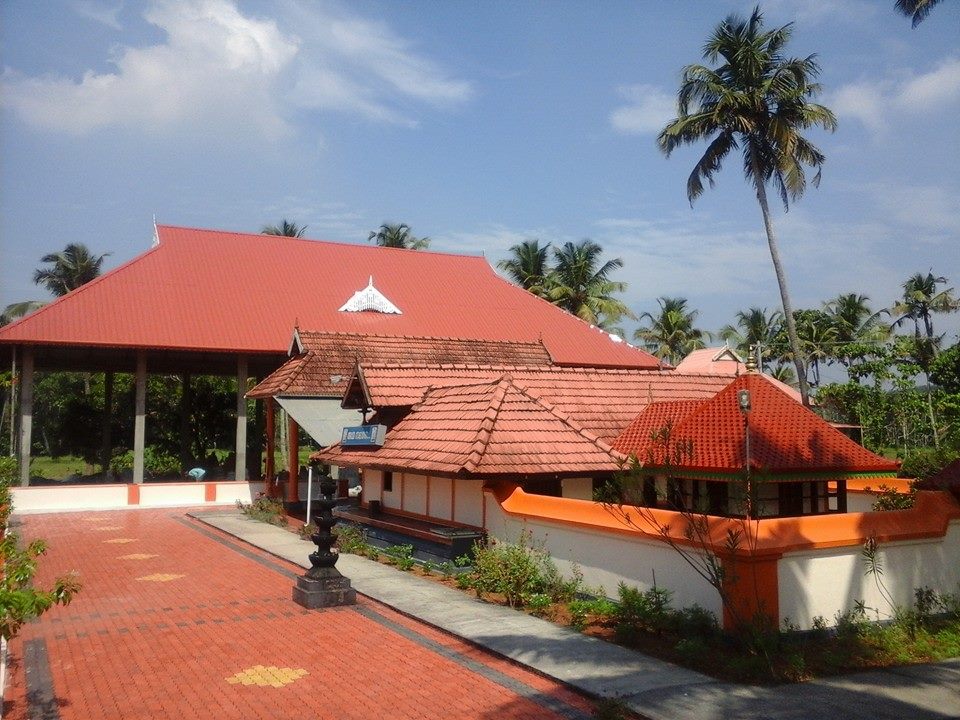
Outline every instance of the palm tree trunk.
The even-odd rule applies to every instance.
[[[755,173],[757,196],[761,209],[771,257],[780,291],[789,341],[791,348],[803,405],[809,407],[810,403],[804,360],[802,356],[784,271],[781,262],[769,210],[762,172]]]

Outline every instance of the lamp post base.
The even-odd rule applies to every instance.
[[[351,605],[356,604],[356,590],[352,588],[350,580],[342,575],[334,568],[315,569],[311,572],[319,577],[300,576],[292,590],[292,599],[298,604],[308,609],[313,609]]]

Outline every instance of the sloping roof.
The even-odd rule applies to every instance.
[[[744,374],[748,371],[746,365],[733,350],[726,346],[705,348],[692,351],[675,367],[678,372],[705,374],[715,374],[727,376],[735,376]],[[777,386],[797,401],[802,402],[799,390],[768,375],[767,377]]]
[[[379,365],[361,363],[350,382],[343,407],[358,408],[366,406],[377,408],[408,407],[420,402],[428,388],[493,381],[508,372],[514,383],[531,395],[551,403],[589,432],[610,442],[628,425],[638,412],[653,401],[705,399],[713,396],[729,383],[731,378],[714,375],[684,375],[671,370],[657,371],[582,368],[426,365],[419,366]]]
[[[848,438],[817,415],[789,397],[762,374],[748,374],[736,378],[712,398],[701,402],[695,407],[647,407],[612,445],[622,452],[635,455],[650,467],[678,466],[703,472],[727,474],[742,471],[745,458],[745,415],[738,406],[738,392],[746,389],[750,392],[751,408],[746,415],[750,429],[750,467],[757,473],[866,473],[891,474],[896,472],[898,465],[869,451]],[[674,419],[668,438],[650,436],[658,430],[658,422]]]
[[[614,367],[656,367],[655,357],[620,341],[497,276],[484,258],[352,244],[324,242],[278,236],[157,226],[157,246],[21,320],[0,329],[0,344],[37,344],[267,353],[285,352],[291,327],[298,325],[335,332],[537,342],[541,337],[556,363]],[[374,276],[377,288],[403,311],[402,315],[367,312],[338,312],[338,308]]]
[[[656,433],[660,433],[665,428],[674,429],[677,424],[702,404],[705,400],[682,400],[680,401],[657,402],[650,405],[630,423],[611,444],[615,449],[626,454],[636,453],[636,449],[645,446]]]
[[[406,417],[389,430],[383,447],[358,449],[335,446],[311,457],[330,463],[457,475],[490,476],[536,474],[572,474],[616,471],[623,457],[615,454],[608,446],[552,405],[531,395],[513,382],[508,374],[489,382],[431,389]]]
[[[351,333],[336,333],[296,330],[297,344],[306,352],[292,358],[250,391],[247,396],[256,398],[282,396],[342,397],[358,362],[443,363],[482,363],[499,362],[519,366],[549,366],[552,358],[540,342],[516,342],[427,337],[397,337]]]

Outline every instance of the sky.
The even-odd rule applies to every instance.
[[[310,238],[361,243],[383,222],[406,222],[436,250],[485,256],[494,264],[525,238],[558,244],[590,237],[625,265],[615,278],[628,283],[623,299],[635,313],[656,312],[658,296],[686,296],[705,329],[716,330],[748,306],[777,307],[780,301],[758,208],[735,155],[692,208],[686,197],[685,180],[704,147],[683,148],[666,159],[654,144],[657,133],[675,114],[675,96],[683,66],[700,61],[704,41],[727,13],[749,14],[753,3],[729,2],[416,1],[164,0],[2,0],[0,18],[0,305],[48,296],[30,279],[42,256],[77,241],[108,257],[104,268],[115,267],[149,248],[156,223],[251,232],[285,218],[307,226]],[[893,0],[774,0],[761,5],[769,26],[794,22],[791,55],[818,54],[823,91],[818,100],[834,110],[840,124],[834,134],[810,130],[809,137],[827,156],[822,182],[773,218],[796,307],[815,307],[845,291],[866,294],[877,308],[892,305],[908,275],[931,270],[960,285],[960,3],[941,3],[917,29],[893,10]],[[952,343],[960,326],[960,314],[935,320]],[[293,281],[323,283],[290,268]]]

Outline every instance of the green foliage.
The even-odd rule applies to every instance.
[[[3,570],[0,580],[0,636],[7,640],[16,636],[23,624],[41,615],[55,605],[68,605],[82,586],[75,573],[57,578],[49,590],[36,587],[34,581],[37,570],[37,559],[46,552],[47,546],[43,540],[35,540],[21,548],[19,536],[8,529],[8,522],[12,507],[11,485],[16,482],[18,466],[13,458],[0,458],[0,532],[3,536],[0,542],[0,560]]]
[[[542,593],[538,593],[532,595],[527,598],[526,607],[535,615],[543,615],[552,604],[552,599],[549,595]]]
[[[940,472],[945,467],[960,456],[960,451],[952,448],[943,447],[939,448],[926,448],[914,450],[903,459],[899,475],[903,477],[915,478],[921,481],[926,480]]]
[[[402,545],[392,545],[384,550],[388,563],[397,567],[401,570],[406,571],[410,570],[414,564],[413,553],[414,549],[412,544],[406,544]]]
[[[305,524],[299,527],[298,532],[299,537],[306,540],[311,538],[312,535],[316,533],[317,529],[317,525],[313,522],[308,523],[310,524]]]
[[[469,584],[481,598],[486,593],[502,594],[511,608],[526,605],[532,596],[542,594],[549,595],[554,602],[572,598],[579,588],[580,578],[575,572],[573,580],[563,579],[549,555],[541,546],[531,545],[532,534],[528,531],[523,531],[516,544],[499,543],[495,542],[488,547],[478,543],[474,547],[472,572],[459,577],[467,577]]]
[[[617,616],[619,609],[617,604],[605,597],[578,599],[568,602],[568,609],[571,615],[571,626],[581,631],[589,622],[605,624],[611,621]]]
[[[333,532],[336,538],[336,543],[340,552],[360,555],[364,555],[369,545],[366,531],[358,526],[340,523],[334,527]]]
[[[283,504],[281,500],[268,497],[261,492],[251,503],[247,504],[237,499],[236,505],[242,514],[252,520],[260,521],[279,526],[284,526],[288,523]]]
[[[885,485],[881,484],[879,488],[871,508],[874,511],[885,511],[909,509],[913,507],[916,499],[914,487],[909,493],[901,493],[896,490]]]
[[[640,632],[651,632],[659,634],[668,629],[670,625],[670,604],[672,593],[668,590],[655,587],[645,591],[627,585],[622,582],[618,585],[619,603],[616,616],[618,636],[629,638]]]

